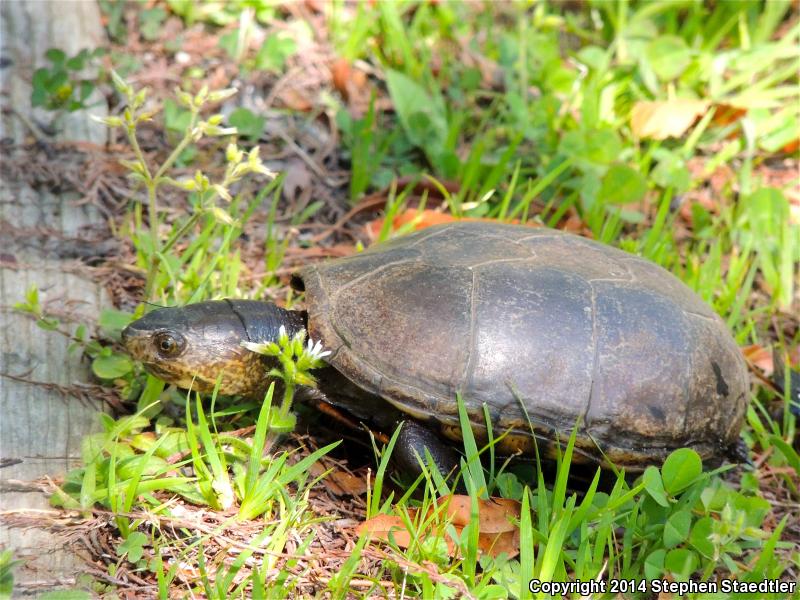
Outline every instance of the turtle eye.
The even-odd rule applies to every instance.
[[[156,348],[160,355],[166,357],[171,357],[176,355],[181,351],[184,344],[182,339],[166,332],[155,335],[154,342]]]

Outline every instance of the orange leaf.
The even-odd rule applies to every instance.
[[[293,88],[287,88],[278,93],[278,97],[283,104],[285,106],[291,110],[299,112],[309,112],[313,107],[311,100],[300,90]]]
[[[764,372],[765,376],[770,376],[774,371],[774,366],[773,355],[771,351],[758,344],[743,347],[741,350],[745,358],[751,365],[755,366]]]
[[[725,104],[717,105],[715,113],[711,122],[718,126],[722,126],[730,124],[738,120],[747,113],[746,109]]]
[[[395,216],[392,222],[392,230],[395,231],[405,226],[409,225],[415,230],[420,230],[428,227],[456,221],[461,221],[478,222],[482,221],[491,222],[497,222],[497,219],[464,217],[456,217],[449,213],[445,213],[430,209],[421,210],[410,208]],[[383,227],[384,219],[377,219],[366,224],[366,230],[371,239],[376,239],[380,233]],[[528,221],[527,225],[534,227],[538,227],[540,225]],[[519,220],[516,219],[508,222],[519,224]]]
[[[699,117],[705,113],[710,105],[708,101],[681,99],[675,99],[670,101],[652,102],[637,102],[631,112],[631,127],[634,134],[639,137],[661,140],[671,137],[681,137],[695,121]]]
[[[519,530],[514,521],[519,519],[520,511],[520,504],[513,500],[498,498],[478,501],[478,518],[479,522],[478,545],[480,552],[494,556],[504,553],[512,558],[519,553]],[[360,524],[356,531],[361,535],[367,533],[373,538],[383,541],[392,540],[404,549],[412,542],[412,535],[404,526],[401,518],[393,515],[378,515]],[[463,528],[471,522],[471,501],[468,496],[453,495],[439,499],[439,505],[445,504],[446,515],[442,515],[446,521],[450,522],[458,535],[462,534]],[[445,539],[450,557],[458,557],[459,550],[452,538],[441,529],[425,533],[425,535],[437,535]]]
[[[517,528],[513,531],[503,532],[496,534],[491,534],[479,533],[478,546],[480,551],[493,557],[497,557],[499,554],[504,553],[510,558],[517,556],[520,551],[520,533]]]
[[[784,145],[781,149],[783,153],[789,154],[793,154],[797,152],[800,147],[800,137]]]
[[[334,87],[347,102],[352,114],[360,116],[364,114],[369,107],[371,92],[366,72],[352,66],[350,62],[343,58],[336,58],[330,66],[332,80]]]
[[[366,493],[367,487],[366,480],[339,468],[334,464],[328,464],[323,458],[323,461],[313,463],[309,469],[310,474],[315,477],[320,476],[330,469],[330,471],[323,480],[325,487],[333,494],[337,496],[358,496]]]
[[[343,58],[338,58],[332,63],[331,68],[332,81],[336,90],[346,98],[348,93],[348,82],[351,76],[351,67],[349,61]]]
[[[519,519],[520,513],[520,503],[514,500],[499,498],[490,498],[486,500],[478,500],[478,508],[481,533],[496,533],[513,531],[517,529],[511,519]],[[469,496],[463,495],[452,495],[439,499],[439,505],[447,503],[447,515],[453,524],[459,526],[465,526],[471,522],[471,500]]]
[[[407,548],[411,542],[411,534],[406,530],[401,518],[393,515],[380,514],[360,524],[357,529],[358,535],[363,535],[367,533],[373,538],[383,541],[387,541],[392,540],[402,548]]]

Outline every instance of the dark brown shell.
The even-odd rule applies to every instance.
[[[748,379],[744,360],[722,320],[695,294],[671,274],[649,261],[583,238],[553,230],[500,224],[463,222],[429,228],[354,256],[307,267],[300,272],[307,294],[310,336],[334,352],[328,361],[352,381],[418,419],[437,422],[447,437],[459,438],[456,396],[460,392],[477,435],[486,438],[484,404],[491,418],[494,438],[509,430],[500,450],[530,449],[533,430],[541,446],[556,439],[564,440],[577,422],[582,422],[576,445],[581,458],[602,461],[601,452],[614,463],[637,467],[662,460],[673,448],[691,446],[705,458],[718,457],[737,441],[748,398]]]

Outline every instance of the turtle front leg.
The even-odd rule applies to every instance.
[[[394,449],[392,458],[400,471],[415,478],[423,473],[422,464],[426,464],[426,448],[434,463],[443,477],[447,479],[452,477],[458,469],[460,456],[453,448],[449,446],[433,431],[421,423],[411,420],[404,420],[401,424],[401,430]]]

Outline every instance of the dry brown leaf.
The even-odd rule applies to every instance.
[[[346,471],[340,470],[335,470],[331,473],[330,477],[336,484],[346,495],[355,496],[359,496],[365,494],[367,491],[367,482],[365,478],[357,476]]]
[[[360,536],[368,532],[371,537],[383,541],[387,541],[392,540],[402,548],[408,548],[411,542],[411,535],[405,527],[401,518],[393,515],[380,514],[358,525],[357,532]]]
[[[773,353],[768,349],[758,344],[747,346],[740,348],[747,362],[763,371],[764,375],[770,377],[774,371]]]
[[[331,71],[332,81],[335,89],[346,98],[348,94],[348,83],[350,79],[352,70],[349,61],[343,58],[338,58],[331,64]]]
[[[305,205],[310,198],[313,191],[313,176],[306,163],[298,158],[291,158],[285,168],[285,176],[282,191],[283,197],[291,203],[300,202]]]
[[[558,228],[568,232],[592,238],[593,234],[591,230],[577,212],[573,210],[569,216],[560,224]]]
[[[712,120],[713,125],[724,126],[737,121],[747,113],[746,109],[726,104],[716,105],[716,110]]]
[[[499,498],[478,501],[479,524],[478,545],[480,552],[494,556],[504,553],[512,558],[519,553],[519,530],[515,522],[520,516],[520,505],[517,501]],[[388,542],[390,538],[402,548],[408,547],[412,539],[411,533],[405,529],[401,518],[391,515],[379,515],[360,524],[356,532],[360,534],[369,533],[373,538]],[[458,535],[462,533],[464,527],[471,522],[471,500],[469,496],[453,495],[439,499],[439,505],[445,505],[446,521],[450,522]],[[428,535],[438,535],[445,539],[450,557],[458,556],[459,551],[452,539],[442,531],[428,533]],[[413,511],[410,517],[415,518]]]
[[[661,140],[671,137],[681,137],[697,119],[707,111],[710,105],[708,101],[681,99],[668,100],[670,101],[652,102],[637,102],[631,112],[631,127],[633,132],[637,137]]]
[[[313,247],[307,248],[290,246],[286,250],[286,256],[295,259],[304,261],[322,258],[337,258],[351,255],[356,253],[355,245],[342,243],[331,246],[323,247]]]
[[[462,218],[456,217],[449,213],[444,213],[436,210],[428,209],[421,210],[410,208],[394,217],[392,224],[392,230],[397,230],[404,226],[411,225],[414,230],[419,230],[429,227],[455,221],[459,221],[478,222],[482,221],[491,222],[498,222],[494,219],[464,217]],[[384,224],[384,219],[380,218],[367,223],[366,230],[369,237],[374,240],[379,236]],[[532,227],[540,226],[537,223],[529,222],[526,224]],[[519,220],[507,221],[511,223],[519,224]]]
[[[298,112],[309,112],[313,107],[311,100],[300,90],[293,88],[286,88],[278,93],[278,98],[285,107]]]
[[[343,58],[337,58],[331,65],[331,76],[334,87],[348,103],[348,108],[353,115],[359,117],[363,116],[369,108],[370,100],[372,96],[372,90],[365,72],[352,66],[350,62]]]
[[[784,145],[781,149],[781,151],[787,154],[792,154],[797,153],[800,148],[800,138],[798,138]]]
[[[496,533],[513,531],[517,529],[511,519],[512,517],[518,520],[520,516],[520,503],[514,500],[502,498],[490,498],[486,500],[479,500],[478,505],[481,533]],[[439,499],[439,505],[446,504],[448,518],[455,526],[467,526],[471,520],[471,497],[464,495],[452,495]]]
[[[365,479],[352,474],[339,468],[335,465],[324,463],[319,461],[312,464],[309,470],[310,474],[314,477],[320,476],[330,469],[330,471],[321,483],[332,493],[337,496],[359,496],[367,492],[367,483]]]

